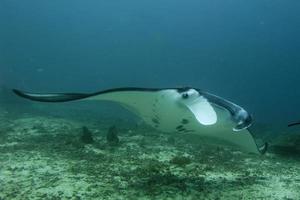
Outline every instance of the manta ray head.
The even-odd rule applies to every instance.
[[[241,108],[241,109],[236,112],[233,116],[233,120],[238,124],[232,129],[235,131],[240,131],[248,128],[252,125],[253,121],[253,117],[245,110]]]
[[[188,88],[183,88],[180,90],[178,90],[179,95],[181,95],[181,99],[184,100],[190,100],[188,101],[195,100],[200,95],[198,91],[194,89],[190,88],[186,87]]]
[[[215,111],[210,101],[198,91],[192,88],[183,88],[178,91],[182,103],[188,107],[192,112],[200,123],[204,125],[214,125],[217,121],[217,116]],[[233,128],[234,131],[240,131],[248,128],[252,125],[253,121],[252,117],[246,110],[239,106],[232,103],[229,108],[225,107],[223,108],[228,109],[232,116],[232,121],[236,124]],[[227,105],[228,101],[220,98],[215,102],[222,106],[223,105]]]
[[[186,88],[179,91],[178,90],[179,99],[179,103],[184,106],[187,107],[197,120],[197,121],[203,125],[212,125],[216,123],[217,121],[217,115],[214,109],[207,99],[203,96],[196,90],[192,88]]]

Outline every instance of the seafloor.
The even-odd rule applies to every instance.
[[[211,144],[201,138],[184,135],[173,135],[157,132],[141,123],[136,124],[108,118],[90,118],[87,114],[83,120],[69,118],[59,114],[55,114],[24,112],[11,112],[3,108],[0,111],[0,200],[23,199],[110,199],[114,200],[123,199],[163,199],[194,200],[205,199],[300,199],[300,155],[290,155],[288,150],[283,149],[284,154],[273,151],[261,156],[244,153],[236,149]],[[116,125],[118,129],[119,144],[110,145],[107,141],[106,135],[111,125]],[[92,132],[94,143],[86,145],[82,140],[82,129],[84,125]],[[76,111],[73,115],[79,115],[84,113]]]

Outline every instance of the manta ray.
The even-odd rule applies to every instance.
[[[242,107],[230,101],[213,94],[197,89],[189,87],[177,88],[147,88],[125,87],[123,88],[115,88],[92,93],[34,93],[26,92],[14,89],[13,92],[19,96],[30,100],[44,102],[65,102],[77,100],[86,101],[110,101],[119,104],[143,119],[145,123],[162,132],[185,134],[189,133],[196,134],[218,140],[221,140],[236,146],[245,151],[260,154],[264,154],[267,149],[267,142],[259,146],[249,129],[253,122],[252,116]]]

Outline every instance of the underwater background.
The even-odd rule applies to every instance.
[[[24,1],[1,0],[0,5],[0,178],[0,199],[172,199],[300,199],[300,127],[287,128],[287,124],[300,120],[300,89],[300,36],[300,0],[254,0],[250,1],[234,0],[190,0],[186,1],[172,0],[151,1],[143,0],[122,1],[118,0],[102,1],[56,0],[48,1],[28,0]],[[201,89],[228,99],[242,106],[254,116],[258,135],[270,142],[270,152],[263,156],[253,155],[207,144],[189,137],[183,138],[156,132],[139,121],[136,116],[111,103],[92,103],[74,102],[66,104],[53,105],[25,101],[12,94],[11,89],[16,88],[28,91],[41,92],[93,92],[111,88],[128,87],[175,87],[188,86]],[[119,134],[120,145],[107,144],[107,133],[115,133]],[[91,133],[94,138],[91,143],[80,136]]]

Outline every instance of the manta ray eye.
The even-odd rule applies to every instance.
[[[185,99],[186,99],[190,96],[189,95],[188,93],[184,93],[183,95],[182,93],[182,98]]]

